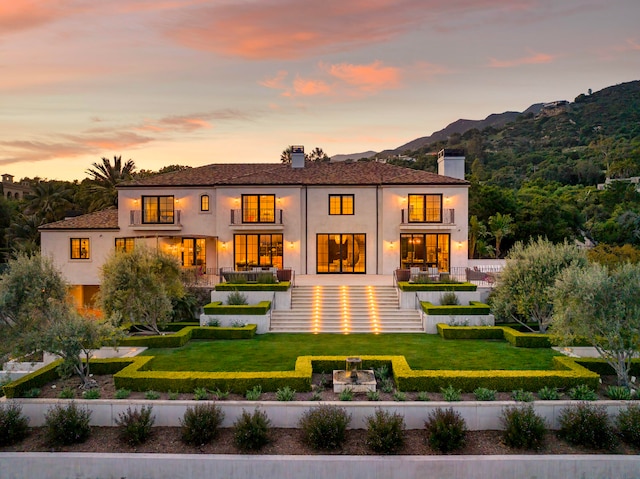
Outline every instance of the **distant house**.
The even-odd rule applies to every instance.
[[[14,176],[9,174],[2,174],[2,192],[4,196],[8,199],[24,199],[24,196],[29,194],[33,191],[30,183],[26,181],[20,182],[14,182]]]
[[[40,228],[43,254],[51,256],[72,284],[79,302],[87,303],[98,287],[100,267],[113,250],[129,250],[136,244],[145,243],[175,256],[183,266],[206,274],[217,275],[220,269],[291,268],[298,274],[314,275],[333,274],[391,275],[396,268],[438,269],[441,273],[467,264],[468,182],[464,180],[464,155],[456,150],[442,150],[438,158],[439,174],[374,162],[305,162],[303,149],[294,149],[292,164],[213,164],[124,183],[118,187],[118,207],[45,225]]]

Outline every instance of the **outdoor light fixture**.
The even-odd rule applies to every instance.
[[[225,242],[221,242],[221,247],[223,250],[226,249],[226,244]]]
[[[289,245],[290,249],[293,249],[294,247],[294,242],[292,241],[290,241]]]
[[[394,247],[394,242],[392,241],[390,241],[389,245],[390,249],[393,249]]]

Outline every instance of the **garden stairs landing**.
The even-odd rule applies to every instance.
[[[419,311],[399,308],[396,290],[394,286],[368,285],[309,285],[293,288],[291,310],[273,310],[271,318],[271,332],[330,333],[418,333],[424,331]]]

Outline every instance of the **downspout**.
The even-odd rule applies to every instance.
[[[304,235],[304,274],[308,274],[308,189],[306,185],[303,186],[305,194],[304,196],[305,200],[305,210],[304,221],[305,225],[304,230],[305,234]]]
[[[376,275],[380,274],[379,273],[379,265],[382,253],[379,249],[379,222],[380,224],[379,217],[379,197],[380,185],[377,185],[376,190]]]

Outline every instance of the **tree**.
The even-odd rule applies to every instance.
[[[90,211],[97,211],[112,206],[117,206],[117,191],[116,187],[118,183],[132,179],[132,175],[135,169],[135,163],[130,159],[123,164],[121,156],[114,156],[113,163],[107,158],[102,157],[102,163],[92,163],[93,167],[85,171],[95,183],[89,187],[89,192],[95,196],[90,206]]]
[[[474,258],[476,254],[478,242],[484,239],[488,233],[486,226],[482,222],[478,220],[477,216],[474,215],[469,218],[469,258]]]
[[[71,200],[72,191],[66,182],[46,181],[40,181],[34,185],[32,193],[25,195],[26,205],[24,213],[28,215],[35,214],[42,218],[44,223],[49,223],[63,219],[65,213],[73,204]]]
[[[495,253],[496,257],[499,257],[501,253],[500,246],[503,238],[512,234],[513,232],[513,218],[508,214],[503,215],[503,214],[499,212],[489,218],[489,227],[495,239]]]
[[[606,267],[610,270],[614,269],[628,262],[633,263],[640,263],[640,249],[628,244],[620,246],[601,243],[587,251],[587,257],[592,262],[598,263]]]
[[[37,254],[40,250],[40,235],[38,229],[43,223],[44,220],[35,214],[27,215],[20,213],[14,219],[10,225],[7,235],[8,241],[11,246],[13,255],[20,254],[25,254],[31,256]]]
[[[586,268],[573,266],[568,268],[559,275],[556,283],[552,335],[566,345],[577,339],[589,342],[616,372],[619,385],[630,386],[630,371],[632,358],[640,348],[640,306],[637,301],[640,296],[640,265],[627,263],[615,270],[610,270],[605,266],[593,264]]]
[[[172,314],[172,299],[183,298],[184,290],[180,277],[180,266],[175,258],[143,246],[136,246],[132,252],[113,252],[103,265],[101,275],[101,288],[98,296],[100,305],[106,316],[113,317],[116,322],[128,321],[140,329],[159,333],[161,326],[168,322]]]
[[[280,159],[282,164],[291,164],[292,160],[292,146],[288,146],[281,154],[281,158]]]
[[[496,287],[491,297],[492,310],[496,317],[505,320],[513,320],[525,325],[530,321],[536,322],[540,332],[545,333],[551,321],[553,313],[553,290],[558,274],[569,266],[584,267],[587,263],[586,255],[575,246],[565,242],[561,244],[554,244],[545,239],[540,238],[525,245],[520,242],[516,243],[507,256],[506,266],[501,273]]]
[[[304,158],[309,161],[322,162],[328,162],[330,161],[330,157],[324,152],[322,148],[316,147]]]

